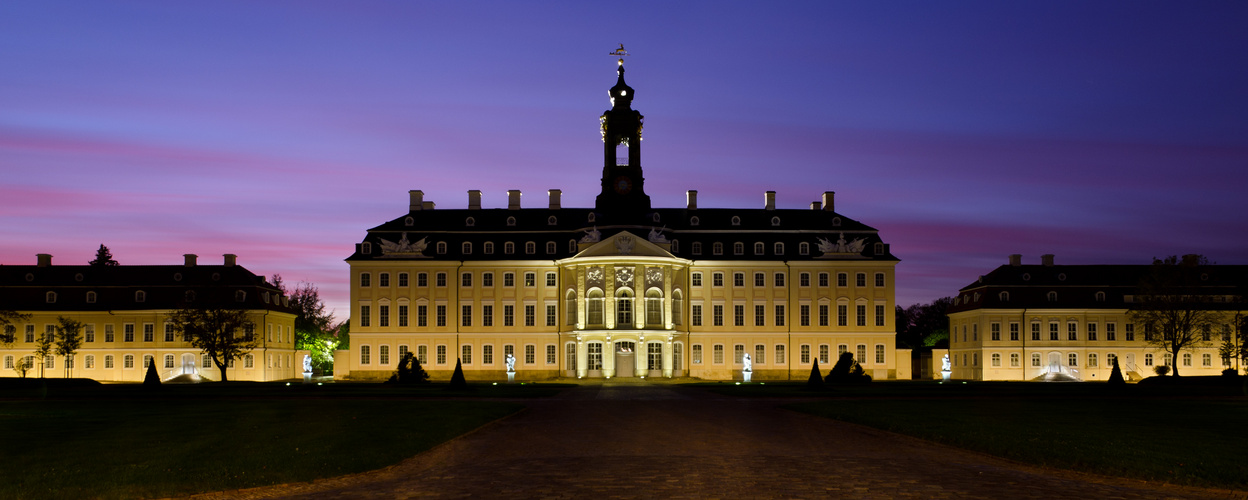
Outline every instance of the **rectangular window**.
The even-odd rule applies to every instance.
[[[548,344],[546,347],[546,364],[554,364],[557,362],[556,357],[556,346],[553,344]]]
[[[1041,340],[1040,323],[1031,323],[1031,341],[1037,341]]]
[[[1096,341],[1098,336],[1098,331],[1097,333],[1098,328],[1096,323],[1087,323],[1087,339],[1090,341]]]
[[[866,345],[862,344],[858,344],[856,347],[855,361],[861,363],[866,362]]]
[[[847,273],[837,273],[837,287],[847,287]]]
[[[742,364],[743,362],[745,350],[744,345],[740,344],[734,344],[734,364]]]
[[[754,322],[755,326],[765,326],[765,305],[754,305]]]
[[[800,304],[799,307],[799,326],[810,326],[810,306],[807,304]]]
[[[818,287],[825,287],[829,286],[829,274],[825,272],[818,274]]]
[[[837,304],[837,322],[838,326],[848,326],[847,313],[847,305],[841,304]]]
[[[502,326],[509,327],[514,326],[514,305],[505,305],[503,310],[504,314],[504,325]]]
[[[886,326],[886,306],[878,304],[875,307],[875,326]]]
[[[1106,323],[1106,341],[1116,341],[1116,323]]]
[[[999,323],[990,323],[990,339],[993,341],[1000,341],[1001,331]]]
[[[95,343],[95,324],[88,324],[84,326],[84,343]],[[10,330],[9,333],[13,333],[13,330]]]
[[[487,327],[493,326],[493,305],[482,305],[482,326]]]
[[[799,286],[804,287],[810,287],[810,274],[804,272],[799,274]]]
[[[824,327],[829,326],[829,306],[826,304],[820,304],[818,307],[818,325]]]
[[[713,347],[713,364],[723,364],[724,360],[724,349],[723,345],[719,344],[715,344]]]
[[[881,364],[885,363],[885,344],[875,344],[875,364]]]
[[[143,342],[154,342],[154,324],[147,323],[143,325]]]
[[[691,286],[702,286],[702,272],[696,272],[691,274]]]
[[[775,326],[785,326],[786,316],[785,305],[779,304],[775,306]]]
[[[753,363],[759,364],[763,364],[765,359],[766,346],[761,344],[755,345]]]
[[[390,309],[388,305],[379,305],[379,327],[388,327],[390,323]]]
[[[462,345],[461,348],[461,359],[462,364],[472,364],[472,345]]]
[[[713,326],[723,326],[723,305],[713,305]]]
[[[379,348],[379,363],[384,365],[390,363],[389,356],[389,345],[380,345]],[[279,358],[279,365],[280,363],[280,356]]]
[[[112,324],[106,324],[104,327],[104,342],[115,342],[115,326]],[[27,342],[33,342],[33,325],[27,325]]]
[[[829,346],[826,344],[820,344],[819,347],[819,356],[818,358],[819,362],[825,365],[828,365],[830,361],[829,354]]]
[[[712,273],[712,287],[723,287],[723,273],[719,272]]]
[[[416,357],[422,365],[428,364],[427,351],[427,345],[417,345]]]
[[[461,286],[466,287],[472,287],[472,273],[466,272],[461,274]]]
[[[123,327],[123,342],[134,342],[135,338],[135,324],[124,324]]]
[[[398,348],[398,359],[403,360],[409,352],[409,347],[405,344],[401,344]]]
[[[435,309],[435,314],[436,326],[441,327],[445,327],[447,324],[447,305],[437,305]]]
[[[734,305],[733,309],[734,315],[734,326],[744,326],[744,305]]]
[[[493,354],[493,345],[487,345],[482,345],[482,363],[485,365],[490,365],[494,363]]]
[[[436,360],[438,365],[446,364],[447,360],[447,345],[436,345]]]
[[[856,305],[856,312],[857,326],[866,326],[866,305]]]
[[[545,285],[548,287],[556,287],[556,273],[552,272],[546,272],[545,275]]]
[[[164,328],[164,342],[174,342],[175,338],[174,331],[174,325],[170,323],[165,323]]]
[[[536,325],[536,305],[524,305],[524,323],[526,327],[531,327]]]
[[[1072,322],[1068,324],[1068,341],[1077,341],[1077,323]]]
[[[774,362],[781,365],[785,364],[785,346],[779,344],[775,346],[775,353]]]
[[[765,274],[757,271],[754,275],[754,287],[765,287]]]
[[[493,280],[494,274],[491,272],[482,272],[482,287],[493,287],[494,285]],[[511,276],[511,273],[506,273],[505,277]],[[463,286],[469,286],[472,284],[469,282]]]
[[[409,283],[408,277],[408,273],[398,273],[398,287],[407,287]]]
[[[1019,323],[1010,323],[1009,326],[1010,337],[1009,341],[1019,341]]]
[[[875,287],[885,287],[885,273],[877,273],[874,275]]]
[[[810,346],[807,344],[801,344],[799,350],[799,359],[801,364],[810,364]]]
[[[409,306],[405,305],[398,305],[398,326],[405,327],[409,326]]]
[[[532,287],[536,286],[536,274],[533,272],[525,272],[524,275],[524,287]]]
[[[423,272],[417,274],[417,287],[428,287],[428,274]]]
[[[545,325],[548,326],[556,326],[557,314],[557,310],[555,305],[545,305],[546,318]]]
[[[691,351],[692,364],[702,364],[703,360],[702,355],[702,344],[693,344]]]
[[[524,363],[530,365],[536,363],[535,354],[535,345],[525,345],[525,359]]]
[[[702,326],[702,306],[697,304],[691,305],[691,326]]]
[[[1124,331],[1124,339],[1127,341],[1134,341],[1134,325],[1130,323],[1125,324]]]
[[[371,347],[368,345],[360,345],[360,363],[363,365],[371,364]]]
[[[435,274],[435,283],[437,287],[447,287],[447,273],[440,272]]]
[[[390,277],[389,273],[379,273],[379,287],[389,287],[389,277]]]
[[[360,305],[360,316],[359,321],[361,327],[367,327],[371,326],[371,307],[368,305]]]
[[[774,273],[774,283],[776,287],[785,287],[785,273]]]
[[[360,287],[371,287],[371,273],[360,273],[359,279]]]
[[[739,287],[744,287],[744,273],[737,272],[733,274],[733,280],[734,286]]]
[[[1059,340],[1059,327],[1058,323],[1052,322],[1049,325],[1049,341],[1055,341]]]
[[[461,309],[461,326],[471,326],[472,322],[472,305],[463,305]]]

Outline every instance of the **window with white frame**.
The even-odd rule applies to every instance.
[[[723,364],[724,360],[724,346],[721,344],[714,344],[713,347],[713,364]]]

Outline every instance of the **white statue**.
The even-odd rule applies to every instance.
[[[951,371],[951,364],[950,359],[948,354],[945,354],[942,361],[942,371]]]
[[[505,362],[507,367],[507,372],[515,372],[514,366],[515,362],[515,358],[512,354],[508,353],[505,358]]]
[[[752,362],[751,358],[749,354],[744,354],[743,361],[743,372],[752,372]]]
[[[667,238],[663,234],[664,225],[663,229],[653,228],[650,231],[648,235],[648,241],[655,243],[668,243]]]
[[[581,242],[584,243],[595,243],[599,242],[601,237],[601,233],[596,229],[596,225],[592,230],[586,231],[586,235],[582,237]]]
[[[414,243],[408,241],[406,232],[403,232],[401,239],[396,243],[379,237],[379,239],[383,254],[402,254],[421,253],[426,249],[427,245],[426,238],[422,238]]]
[[[864,250],[866,242],[864,238],[857,238],[852,241],[845,240],[843,233],[840,233],[838,240],[834,243],[827,239],[822,237],[817,238],[818,242],[817,249],[824,254],[834,253],[841,254],[847,254],[860,253]]]
[[[310,355],[305,355],[303,361],[303,373],[308,374],[313,373],[312,363],[312,359]]]

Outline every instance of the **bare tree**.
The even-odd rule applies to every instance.
[[[1206,334],[1222,315],[1207,299],[1207,293],[1202,293],[1202,275],[1208,272],[1206,268],[1209,264],[1202,255],[1185,255],[1181,259],[1175,256],[1155,260],[1148,274],[1143,277],[1139,286],[1139,292],[1134,298],[1134,305],[1128,314],[1132,321],[1144,328],[1144,340],[1149,346],[1170,354],[1174,376],[1179,376],[1178,361],[1181,352],[1206,347],[1211,343]]]
[[[238,309],[185,308],[173,311],[168,316],[175,329],[183,332],[193,346],[209,356],[220,372],[222,382],[227,381],[227,369],[231,362],[242,357],[259,345],[258,338],[254,333],[254,323],[249,319],[246,311]]]
[[[58,316],[58,324],[56,328],[55,354],[66,358],[65,364],[66,378],[70,378],[72,374],[72,358],[81,346],[83,339],[81,334],[84,326],[82,322],[62,316]]]

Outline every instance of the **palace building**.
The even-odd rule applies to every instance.
[[[741,379],[748,360],[754,380],[805,379],[816,359],[826,371],[841,352],[851,352],[867,373],[878,379],[909,378],[909,355],[895,350],[894,269],[898,261],[875,229],[835,211],[833,192],[827,192],[807,210],[776,209],[774,192],[767,191],[760,209],[699,208],[696,191],[689,191],[684,207],[654,208],[645,190],[641,153],[643,116],[631,107],[635,92],[626,83],[621,59],[616,83],[609,91],[611,106],[600,118],[604,150],[600,191],[592,208],[562,207],[560,189],[550,189],[545,207],[521,207],[521,191],[508,191],[506,208],[483,208],[481,190],[468,190],[467,208],[439,209],[418,190],[411,191],[406,213],[370,229],[350,257],[351,347],[335,356],[335,376],[352,380],[389,378],[404,353],[412,352],[434,379],[448,379],[459,359],[468,379],[505,379],[507,355],[514,355],[517,379],[644,377],[691,377],[722,380]]]
[[[1124,377],[1132,381],[1155,375],[1157,365],[1177,367],[1180,375],[1219,375],[1223,369],[1235,366],[1233,358],[1221,356],[1219,348],[1225,340],[1233,340],[1241,334],[1236,326],[1243,317],[1245,284],[1248,280],[1248,266],[1200,266],[1196,284],[1188,288],[1182,300],[1194,309],[1213,311],[1213,323],[1200,326],[1195,348],[1182,351],[1179,359],[1149,343],[1148,338],[1169,334],[1135,324],[1130,312],[1143,301],[1141,283],[1155,267],[1150,265],[1055,265],[1053,255],[1043,255],[1039,265],[1024,265],[1017,253],[1005,264],[960,290],[949,310],[951,378],[973,380],[1108,380],[1116,358]]]
[[[22,362],[29,368],[28,377],[65,378],[67,370],[73,378],[89,378],[101,381],[143,382],[148,364],[154,362],[162,381],[189,374],[189,379],[219,380],[220,372],[207,355],[192,346],[169,322],[169,314],[178,308],[197,307],[247,310],[261,345],[226,370],[229,380],[268,381],[302,377],[304,351],[294,350],[294,315],[287,298],[274,286],[236,263],[236,255],[226,254],[222,265],[199,265],[194,254],[185,255],[184,265],[120,265],[116,266],[52,265],[52,255],[38,254],[36,265],[0,265],[0,309],[31,316],[7,327],[14,340],[11,346],[0,346],[6,376],[15,376],[14,369]],[[60,316],[84,323],[81,346],[73,357],[53,355],[41,360],[33,359],[38,337],[55,335]]]

